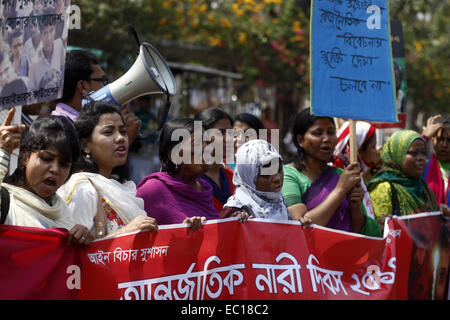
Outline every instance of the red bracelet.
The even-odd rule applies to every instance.
[[[422,139],[423,137],[427,143],[429,142],[430,138],[422,133],[421,135]]]

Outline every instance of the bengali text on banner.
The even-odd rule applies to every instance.
[[[257,219],[241,224],[234,219],[210,221],[197,232],[180,225],[161,228],[157,233],[143,232],[95,241],[86,250],[65,245],[61,230],[44,230],[37,234],[30,228],[0,226],[0,269],[7,271],[0,275],[0,299],[26,299],[33,298],[56,299],[173,300],[245,300],[249,299],[268,300],[295,299],[438,299],[447,298],[449,251],[449,221],[435,213],[388,219],[388,227],[383,239],[362,236],[315,226],[304,229],[296,222],[279,222]]]

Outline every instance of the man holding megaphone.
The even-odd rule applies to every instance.
[[[72,50],[66,54],[64,82],[63,93],[62,98],[59,99],[55,109],[51,115],[56,115],[63,116],[75,122],[78,117],[82,107],[82,102],[83,96],[87,95],[92,92],[98,91],[103,87],[108,84],[108,80],[104,71],[101,67],[99,62],[95,55],[87,51],[81,50]],[[138,135],[141,125],[141,120],[126,108],[122,109],[125,124],[127,125],[129,138],[130,142],[134,141]]]
[[[176,94],[176,82],[170,68],[161,54],[151,44],[144,42],[140,42],[134,29],[131,27],[136,41],[139,46],[139,53],[133,65],[122,77],[109,84],[106,77],[95,56],[79,50],[69,52],[66,56],[66,65],[63,95],[53,114],[66,116],[73,121],[78,117],[78,113],[84,104],[93,101],[102,101],[120,106],[140,96],[151,94],[166,94],[166,101],[157,131],[161,129],[167,118],[171,103],[169,96]],[[126,109],[122,111],[125,123],[128,128],[130,141],[134,141],[139,132],[141,121]]]

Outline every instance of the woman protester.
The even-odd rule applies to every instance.
[[[361,186],[364,192],[364,197],[363,201],[367,210],[367,214],[372,218],[374,218],[374,212],[370,197],[365,184],[371,179],[382,166],[382,161],[376,146],[377,142],[376,135],[376,128],[372,125],[366,122],[361,121],[357,121],[355,125],[356,131],[356,141],[358,153],[358,163],[360,167],[362,179]],[[343,169],[350,164],[350,148],[349,144],[350,136],[350,122],[346,121],[339,130],[337,134],[337,144],[334,151],[334,166]]]
[[[157,225],[154,219],[147,217],[142,199],[136,197],[136,187],[133,181],[127,181],[128,170],[125,165],[127,158],[129,142],[126,128],[120,109],[113,105],[101,102],[92,102],[84,106],[75,124],[81,144],[81,158],[74,166],[74,173],[69,180],[58,190],[58,194],[65,200],[69,207],[74,220],[92,230],[97,238],[125,233],[141,231],[157,231]]]
[[[264,130],[264,126],[261,120],[257,117],[249,113],[241,113],[236,116],[233,125],[233,129],[235,132],[234,142],[235,148],[235,154],[238,148],[243,144],[248,141],[254,139],[260,139],[260,130]]]
[[[383,227],[385,218],[394,215],[398,216],[438,210],[435,197],[425,181],[422,177],[426,166],[426,146],[424,138],[417,132],[410,130],[401,130],[394,133],[384,145],[382,151],[381,156],[384,162],[384,167],[367,185],[374,208],[375,212],[375,216],[381,227]],[[444,215],[449,215],[449,210],[447,206],[441,204],[441,210]]]
[[[212,198],[212,185],[199,177],[207,172],[210,166],[203,159],[203,151],[207,144],[202,140],[203,130],[200,136],[200,140],[195,139],[194,130],[194,120],[187,118],[171,120],[163,126],[159,138],[159,154],[161,165],[161,172],[153,173],[144,178],[138,185],[137,196],[141,197],[144,201],[145,210],[148,216],[155,218],[159,225],[186,223],[190,225],[193,230],[199,229],[204,221],[219,218],[219,213],[213,205]]]
[[[249,113],[241,113],[236,116],[233,124],[234,138],[234,155],[240,146],[246,142],[250,140],[257,139],[261,139],[260,134],[264,128],[262,121],[257,117]],[[233,170],[235,169],[235,164],[234,159],[226,159],[230,161],[226,164]]]
[[[221,214],[223,218],[235,215],[242,212],[247,213],[248,216],[258,218],[267,218],[283,220],[290,220],[290,215],[281,192],[283,184],[283,163],[282,158],[274,147],[266,141],[257,139],[248,141],[239,148],[236,157],[236,168],[234,174],[233,181],[236,186],[236,191],[234,195],[228,199]],[[300,217],[300,221],[306,225],[312,222],[307,218]]]
[[[214,152],[221,151],[222,153],[222,160],[218,163],[216,162],[212,163],[208,171],[200,177],[208,182],[213,187],[213,203],[218,212],[222,211],[223,206],[231,195],[234,194],[235,187],[232,181],[233,177],[233,171],[225,165],[226,162],[227,150],[234,147],[229,141],[232,139],[227,139],[227,130],[231,132],[233,120],[230,115],[218,107],[211,107],[203,110],[196,114],[194,120],[201,121],[205,130],[216,129],[216,134],[212,133],[211,144],[216,142],[216,137],[220,137],[223,148],[220,150],[214,150]],[[231,154],[235,153],[231,150]],[[213,157],[217,157],[214,153]]]
[[[69,230],[67,242],[86,246],[95,238],[88,228],[73,221],[70,212],[64,201],[56,193],[57,189],[68,179],[73,163],[79,155],[79,145],[75,130],[68,120],[54,116],[48,116],[35,120],[25,132],[25,125],[18,126],[10,125],[16,109],[11,109],[0,129],[0,178],[2,188],[1,207],[2,223],[10,225],[44,228],[64,228]],[[10,157],[13,150],[20,146],[20,151],[18,159],[18,166],[12,175],[5,178],[8,170]]]
[[[422,136],[426,139],[428,137],[432,139],[434,152],[427,164],[424,174],[424,178],[433,192],[436,198],[438,207],[442,203],[450,207],[449,187],[450,183],[450,116],[446,116],[436,115],[427,120],[427,126],[424,128]]]
[[[310,115],[310,109],[306,108],[298,113],[295,118],[292,132],[298,153],[298,157],[295,162],[284,166],[284,182],[282,192],[292,217],[295,221],[306,216],[315,224],[339,230],[360,233],[373,236],[381,236],[381,232],[376,222],[367,215],[367,211],[363,203],[364,192],[361,187],[360,169],[357,163],[352,163],[343,170],[329,165],[337,142],[336,131],[333,119],[328,117],[321,117]]]
[[[363,178],[364,182],[366,182],[370,180],[382,166],[382,161],[378,150],[377,149],[376,128],[369,123],[361,121],[356,121],[356,141],[358,152],[358,163],[361,169],[361,174]],[[350,150],[349,146],[350,130],[349,126],[350,124],[347,120],[339,130],[337,134],[338,141],[334,151],[335,158],[334,163],[335,166],[343,169],[350,164],[349,156]]]

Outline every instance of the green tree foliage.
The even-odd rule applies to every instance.
[[[407,75],[408,95],[412,98],[416,111],[424,111],[427,115],[439,113],[450,114],[450,72],[449,68],[450,56],[450,2],[439,0],[390,0],[390,17],[402,20],[404,33],[407,67]]]
[[[110,66],[123,69],[124,56],[131,56],[136,50],[136,45],[129,34],[128,25],[133,24],[142,39],[155,45],[165,56],[183,62],[199,63],[242,73],[249,84],[268,85],[277,87],[277,100],[288,116],[297,110],[300,102],[309,93],[309,20],[310,0],[101,0],[75,0],[71,2],[81,7],[82,21],[82,30],[72,30],[69,35],[69,44],[102,49]],[[391,18],[402,20],[406,49],[408,93],[417,108],[429,112],[449,112],[450,87],[449,82],[449,31],[450,2],[440,0],[389,0]]]
[[[107,59],[114,64],[118,62],[115,58],[133,49],[133,41],[127,41],[129,23],[133,24],[141,38],[147,41],[164,45],[176,42],[206,47],[212,47],[235,54],[237,58],[235,61],[215,61],[217,67],[231,67],[244,74],[249,82],[259,81],[263,83],[283,82],[302,90],[309,81],[308,69],[308,45],[309,13],[304,13],[304,7],[297,4],[302,1],[286,0],[246,0],[230,1],[192,0],[102,1],[81,0],[73,2],[80,6],[82,14],[82,30],[70,31],[69,44],[100,47],[106,51]],[[198,63],[209,63],[202,60],[194,61],[195,57],[188,54],[184,57]]]

